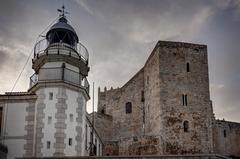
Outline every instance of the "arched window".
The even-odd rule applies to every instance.
[[[188,132],[189,130],[189,122],[187,121],[185,121],[183,122],[184,132]]]
[[[132,113],[132,103],[131,102],[127,102],[125,106],[126,108],[126,114],[128,114]]]

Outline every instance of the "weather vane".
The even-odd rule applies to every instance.
[[[70,13],[65,11],[65,6],[63,4],[62,9],[58,9],[57,11],[61,13],[60,16],[64,17],[66,13],[67,14],[68,14]]]

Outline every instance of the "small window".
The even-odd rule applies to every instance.
[[[141,94],[141,101],[144,102],[145,100],[144,95],[144,91],[142,91]]]
[[[225,128],[223,132],[224,138],[226,138],[227,134],[226,136],[226,131]]]
[[[47,141],[47,149],[50,149],[51,145],[51,142],[49,141]]]
[[[88,126],[86,124],[85,129],[85,148],[87,151],[88,145]]]
[[[147,84],[149,84],[149,76],[147,76]]]
[[[48,124],[51,124],[52,122],[52,117],[50,116],[48,116]]]
[[[187,106],[188,102],[187,97],[187,95],[182,94],[182,104],[183,106]]]
[[[96,152],[95,154],[97,155],[97,150],[98,152],[97,148],[98,142],[97,144],[97,139],[95,137],[95,140]]]
[[[72,138],[69,138],[69,140],[68,145],[71,146],[72,146]]]
[[[49,95],[49,100],[53,100],[53,92],[50,92]]]
[[[188,121],[184,121],[183,125],[184,129],[184,132],[188,132],[189,130],[189,122]]]
[[[190,72],[190,64],[188,63],[187,62],[186,67],[187,72]]]
[[[125,106],[126,106],[126,114],[128,114],[132,113],[132,106],[131,102],[127,102]]]
[[[69,116],[70,118],[70,122],[73,122],[73,114],[71,114]]]
[[[100,155],[101,150],[100,152],[101,148],[99,143],[98,146],[98,150],[99,148],[98,152],[99,152],[98,154],[100,157],[101,153]]]
[[[105,110],[104,107],[101,111],[102,114],[105,114]]]
[[[187,95],[185,95],[185,106],[189,105],[188,104]]]
[[[0,107],[0,135],[1,133],[2,127],[3,113],[3,107]]]
[[[186,95],[182,94],[182,104],[184,107],[185,103],[185,96]]]

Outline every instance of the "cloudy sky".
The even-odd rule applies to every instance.
[[[213,102],[214,111],[217,118],[240,122],[240,16],[240,0],[203,0],[199,1],[185,0],[95,0],[65,0],[65,6],[70,13],[68,16],[70,23],[75,29],[79,36],[81,42],[87,46],[90,54],[90,64],[91,70],[89,76],[90,83],[95,82],[95,87],[120,87],[134,75],[143,65],[157,41],[162,40],[180,41],[204,44],[208,45],[209,70],[211,98]],[[43,0],[39,1],[19,0],[7,0],[1,2],[0,9],[0,94],[11,90],[32,49],[39,34],[58,16],[57,9],[61,7],[63,0]],[[31,58],[14,90],[15,91],[27,91],[29,83],[29,76],[34,73],[31,68]]]

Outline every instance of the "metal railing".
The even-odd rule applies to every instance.
[[[74,71],[67,68],[62,67],[59,67],[55,68],[43,68],[39,69],[39,73],[37,74],[33,74],[30,78],[30,88],[32,87],[39,82],[44,81],[54,82],[61,81],[75,85],[83,87],[85,90],[86,88],[87,93],[89,93],[89,84],[86,78],[82,76],[79,72]]]
[[[78,43],[74,46],[68,45],[70,44],[64,43],[62,42],[49,44],[47,40],[44,38],[37,42],[34,47],[34,59],[36,59],[44,55],[53,54],[67,55],[75,58],[83,60],[86,63],[88,63],[89,58],[89,54],[87,49],[83,44],[79,43]]]

